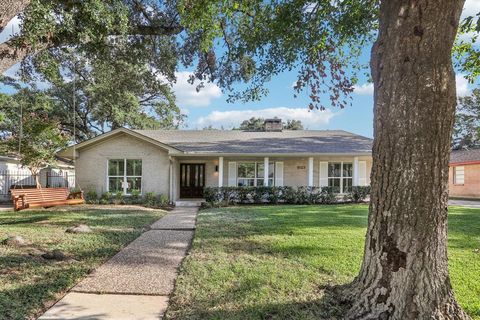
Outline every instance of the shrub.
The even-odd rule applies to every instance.
[[[164,207],[168,205],[169,203],[169,198],[168,196],[164,194],[160,194],[158,198],[159,205],[162,207]]]
[[[252,191],[251,196],[255,204],[256,203],[261,203],[266,198],[267,190],[268,187],[260,186],[256,187],[254,187]]]
[[[125,200],[126,203],[137,204],[141,203],[141,194],[140,190],[135,190],[137,189],[133,190],[132,189],[130,197],[126,198]]]
[[[109,204],[111,203],[112,193],[108,192],[104,192],[101,196],[100,200],[100,204]]]
[[[237,187],[223,187],[221,188],[217,188],[217,190],[220,190],[216,193],[220,193],[221,199],[218,199],[222,201],[223,201],[225,205],[228,205],[233,203],[238,197]]]
[[[292,187],[290,187],[286,186],[288,187],[283,187],[282,194],[282,199],[285,203],[290,204],[296,204],[297,202],[297,195],[296,190]]]
[[[152,207],[156,205],[156,196],[154,192],[146,192],[143,198],[143,202],[145,206]]]
[[[237,189],[238,199],[241,203],[245,203],[250,200],[251,194],[254,188],[242,186],[244,187],[238,187]]]
[[[94,189],[87,191],[86,196],[86,202],[90,204],[97,204],[99,201],[98,196],[96,190],[92,190]]]
[[[308,195],[307,202],[309,204],[313,204],[320,203],[321,201],[321,197],[320,192],[321,192],[320,188],[316,187],[307,187],[307,191]]]
[[[328,187],[322,187],[319,193],[318,202],[324,204],[331,204],[336,202],[337,200],[336,194],[334,191],[334,187],[330,187],[326,186]]]
[[[114,194],[113,200],[113,204],[118,205],[122,204],[123,202],[124,204],[124,197],[123,193],[124,192],[118,191]]]
[[[371,190],[370,186],[353,186],[350,192],[345,195],[345,199],[351,201],[355,203],[359,203],[364,201],[370,194]]]
[[[305,204],[309,203],[310,196],[308,187],[307,187],[302,186],[297,188],[295,198],[296,196],[296,203],[301,204]]]
[[[221,195],[218,187],[205,187],[204,190],[204,195],[205,201],[209,203],[213,203],[221,200]]]
[[[279,187],[268,187],[266,191],[266,195],[267,199],[268,202],[274,204],[278,204],[278,203],[281,198],[281,188]]]

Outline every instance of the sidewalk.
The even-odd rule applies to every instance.
[[[76,319],[106,320],[115,319],[161,319],[167,307],[169,294],[173,291],[178,268],[186,254],[194,234],[196,214],[199,208],[192,208],[181,207],[175,209],[169,214],[152,224],[150,229],[117,254],[82,281],[43,315],[39,319],[43,320]]]
[[[450,205],[460,206],[474,208],[480,208],[480,200],[476,200],[474,199],[470,200],[456,199],[450,199],[448,203]]]

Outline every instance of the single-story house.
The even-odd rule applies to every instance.
[[[470,149],[468,150],[453,150],[451,153],[449,171],[449,193],[451,197],[470,198],[480,198],[480,149]]]
[[[85,191],[94,190],[99,194],[106,192],[121,192],[128,195],[132,190],[137,189],[142,193],[151,192],[168,195],[172,203],[180,199],[202,198],[204,186],[334,186],[338,193],[347,193],[351,187],[368,185],[372,163],[371,151],[372,139],[344,131],[334,130],[283,130],[278,119],[266,120],[264,131],[217,130],[134,130],[119,128],[73,146],[61,152],[61,156],[75,159],[77,186]]]

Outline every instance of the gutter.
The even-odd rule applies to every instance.
[[[456,166],[467,165],[471,165],[480,164],[480,160],[473,160],[475,161],[471,161],[455,162],[451,162],[450,161],[449,166]]]

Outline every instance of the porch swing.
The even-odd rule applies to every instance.
[[[38,188],[26,189],[16,189],[16,187],[10,190],[13,203],[14,210],[17,211],[29,208],[46,208],[56,206],[81,204],[85,203],[83,191],[73,192],[69,191],[68,187],[47,188],[37,187]],[[75,167],[75,153],[76,131],[75,94],[75,79],[74,77],[73,108],[73,135],[74,139],[73,150],[73,163]],[[21,150],[21,143],[23,135],[23,123],[22,106],[21,108],[19,144],[19,153]]]

